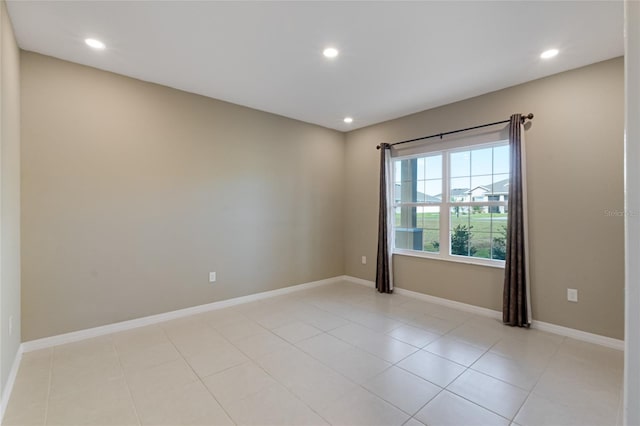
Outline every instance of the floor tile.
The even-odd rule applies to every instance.
[[[292,314],[286,311],[284,312],[280,312],[270,313],[266,315],[254,319],[256,323],[265,328],[271,330],[285,326],[293,323],[299,320]]]
[[[434,333],[441,334],[445,334],[452,330],[460,325],[460,323],[456,321],[453,321],[428,315],[422,315],[412,318],[408,323],[415,326],[425,329]]]
[[[297,315],[298,319],[314,327],[324,331],[328,331],[348,324],[350,321],[319,309],[311,307],[308,311]]]
[[[248,357],[234,346],[225,342],[214,347],[209,347],[195,354],[184,357],[195,373],[202,378],[248,361]]]
[[[421,422],[430,426],[458,426],[462,425],[469,426],[507,426],[511,423],[506,419],[473,403],[451,393],[445,390],[437,396],[414,416]]]
[[[397,364],[397,366],[421,377],[441,387],[445,387],[465,371],[465,367],[443,358],[425,351],[421,350]]]
[[[189,384],[198,380],[197,376],[183,359],[179,359],[150,368],[133,372],[127,375],[127,382],[134,398],[141,394],[148,394],[166,391]]]
[[[171,426],[181,425],[185,426],[190,425],[196,426],[203,425],[230,425],[234,424],[220,405],[207,390],[203,384],[198,381],[183,386],[170,389],[165,391],[148,394],[140,394],[135,397],[135,405],[142,425],[158,426],[162,425]]]
[[[115,352],[107,351],[84,356],[70,355],[66,357],[54,352],[51,375],[51,394],[56,395],[72,392],[76,392],[80,389],[93,387],[102,385],[109,381],[122,376],[123,372],[118,356]]]
[[[508,419],[512,419],[516,414],[528,396],[528,392],[489,376],[472,370],[467,370],[452,383],[447,388],[447,390],[490,410]]]
[[[139,351],[149,347],[169,343],[169,339],[163,329],[159,326],[153,325],[116,333],[112,337],[116,350],[121,354],[131,351]]]
[[[344,341],[352,344],[388,362],[395,363],[405,358],[411,354],[417,351],[416,347],[404,343],[383,334],[374,332],[361,325],[351,324],[331,331],[328,333]]]
[[[569,407],[580,408],[586,405],[590,409],[597,410],[607,416],[615,418],[617,411],[617,405],[622,395],[622,377],[617,380],[606,375],[596,367],[591,367],[568,365],[562,369],[556,369],[550,368],[545,371],[532,392],[536,394]]]
[[[402,425],[411,417],[395,407],[363,389],[359,388],[331,404],[325,409],[320,411],[321,415],[334,425],[361,425],[365,426],[376,425],[385,426]]]
[[[576,406],[570,406],[554,400],[532,393],[526,401],[514,420],[518,424],[524,426],[555,426],[559,425],[568,426],[598,426],[611,425],[615,424],[616,419],[616,415],[609,412],[603,412],[597,408],[592,406],[589,401],[584,401],[584,403]]]
[[[169,338],[179,352],[184,356],[189,356],[224,345],[230,342],[213,329],[201,322],[193,322],[192,325],[186,324],[169,331],[167,331]]]
[[[554,355],[558,349],[559,344],[554,341],[538,337],[535,334],[530,337],[520,336],[520,334],[529,333],[530,330],[524,330],[518,329],[511,332],[512,333],[519,332],[518,337],[504,337],[491,348],[490,352],[516,360],[520,363],[536,368],[545,368],[549,361]]]
[[[542,374],[543,370],[520,362],[514,359],[503,357],[491,352],[487,352],[477,361],[471,367],[472,369],[486,374],[526,390],[531,390],[534,386]]]
[[[54,361],[67,361],[72,362],[99,357],[111,356],[115,354],[115,349],[112,338],[111,336],[103,336],[101,337],[93,338],[72,343],[70,343],[54,347],[53,352]]]
[[[444,306],[435,306],[429,313],[429,315],[449,321],[454,323],[461,324],[471,318],[473,314],[456,309]]]
[[[502,334],[494,328],[486,327],[472,323],[466,323],[454,329],[447,334],[447,336],[477,347],[484,350],[488,349],[496,343],[502,338]]]
[[[250,395],[261,391],[277,383],[277,382],[262,369],[252,362],[248,362],[207,377],[203,381],[208,388],[218,401],[224,404],[245,398]]]
[[[8,407],[24,407],[29,407],[33,406],[34,410],[38,410],[37,406],[44,406],[47,401],[49,389],[52,358],[52,350],[47,352],[36,354],[28,353],[24,355],[21,361],[19,369],[15,379]]]
[[[327,425],[325,421],[307,406],[279,384],[275,384],[268,387],[243,399],[225,404],[226,409],[236,424],[241,425],[289,425],[293,426],[316,425]]]
[[[403,426],[425,426],[425,425],[414,418],[412,418],[405,422]]]
[[[472,364],[484,354],[485,350],[476,347],[462,342],[453,338],[445,336],[431,343],[423,349],[427,351],[468,367]]]
[[[323,408],[357,388],[357,385],[315,359],[301,351],[293,348],[285,348],[277,352],[270,354],[258,360],[258,364],[269,374],[307,404],[316,410]]]
[[[402,323],[385,316],[369,312],[358,312],[358,311],[351,315],[349,319],[354,322],[381,333],[387,333],[402,325]]]
[[[246,339],[248,337],[265,332],[265,328],[250,320],[246,320],[244,321],[235,322],[228,324],[223,324],[216,327],[216,330],[224,337],[233,342]]]
[[[393,365],[358,348],[350,348],[338,355],[326,357],[319,359],[326,365],[356,383],[360,384],[377,375],[381,372]]]
[[[295,345],[315,358],[321,360],[329,360],[338,355],[354,347],[346,342],[335,337],[329,334],[321,334],[299,342]]]
[[[268,354],[276,351],[280,349],[291,345],[283,339],[268,331],[263,331],[263,332],[249,336],[245,338],[233,341],[234,345],[250,358],[254,360]]]
[[[364,387],[381,398],[389,402],[406,413],[413,415],[423,406],[440,392],[443,389],[415,375],[397,367],[391,367],[365,383]]]
[[[620,424],[623,352],[532,329],[510,328],[493,319],[397,295],[380,295],[366,287],[343,282],[160,323],[155,325],[24,354],[3,423],[7,425],[43,425],[47,416],[50,424],[104,425],[117,424],[294,424],[394,424],[412,426],[440,424],[510,424],[514,426],[549,425],[576,425],[595,426]]]
[[[121,364],[124,370],[132,372],[138,370],[152,367],[181,358],[180,354],[171,342],[157,344],[152,346],[146,346],[135,349],[131,349],[119,354]]]
[[[45,423],[45,419],[47,407],[45,403],[22,405],[11,400],[3,417],[2,426],[43,426]]]
[[[284,326],[273,329],[272,332],[277,335],[291,343],[295,343],[322,333],[322,331],[314,327],[303,322],[295,321]]]
[[[408,325],[403,325],[387,333],[389,336],[408,344],[421,348],[441,337],[441,335],[424,330],[424,329]]]
[[[84,389],[80,391],[56,395],[50,398],[47,411],[47,424],[64,426],[73,425],[111,425],[116,426],[137,425],[138,421],[132,400],[124,378],[121,377],[105,383],[99,386]]]

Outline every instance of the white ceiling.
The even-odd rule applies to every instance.
[[[102,69],[344,131],[369,125],[607,59],[623,55],[623,5],[621,1],[519,1],[337,2],[91,1],[8,1],[9,12],[21,48]],[[90,49],[82,41],[88,37],[100,39],[108,46],[103,52]],[[554,47],[561,51],[556,58],[544,61],[538,57],[542,50]],[[332,61],[323,57],[322,50],[329,45],[340,49],[340,55]],[[355,118],[350,126],[341,121],[346,115]]]

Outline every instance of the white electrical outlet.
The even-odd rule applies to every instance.
[[[362,256],[361,261],[361,262],[363,265],[367,263],[367,258],[366,256]]]
[[[216,282],[216,272],[210,272],[209,275],[209,282],[211,283]]]
[[[9,326],[9,331],[8,329],[9,336],[11,336],[13,332],[13,316],[9,316],[8,324]]]
[[[572,289],[568,288],[567,291],[567,300],[571,302],[578,302],[578,290],[576,289]]]

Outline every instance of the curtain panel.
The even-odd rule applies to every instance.
[[[526,175],[526,161],[523,125],[521,114],[515,114],[511,116],[509,131],[510,159],[510,171],[506,250],[503,298],[503,322],[509,326],[529,327],[531,323],[530,285],[529,268]]]
[[[392,250],[393,244],[392,226],[393,214],[389,200],[392,195],[391,168],[391,148],[389,144],[381,144],[380,149],[380,178],[379,195],[378,242],[376,273],[376,289],[382,293],[393,293],[393,286]]]

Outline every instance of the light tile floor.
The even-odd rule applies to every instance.
[[[305,425],[309,424],[360,425],[620,425],[623,356],[622,352],[534,330],[516,329],[504,326],[498,321],[398,295],[383,295],[365,287],[345,282],[228,308],[142,328],[25,354],[20,368],[3,425]]]

